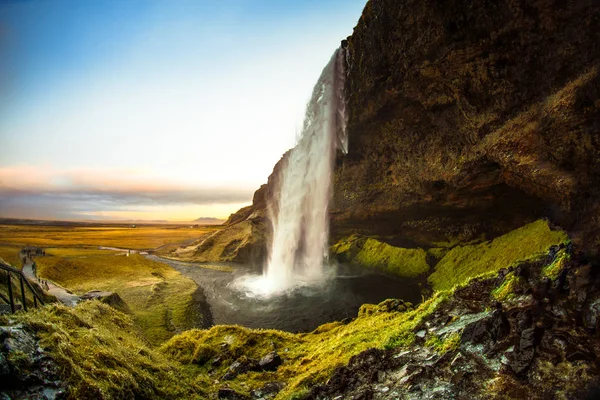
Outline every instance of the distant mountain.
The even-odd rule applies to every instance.
[[[225,220],[216,218],[208,217],[201,217],[197,219],[192,221],[193,222],[200,224],[207,225],[217,225],[222,224],[226,221]]]

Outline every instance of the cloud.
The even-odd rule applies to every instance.
[[[234,211],[242,204],[250,203],[255,188],[235,186],[199,186],[182,181],[168,180],[146,171],[120,169],[105,170],[93,169],[82,169],[60,170],[30,166],[0,167],[0,216],[7,217],[54,218],[64,218],[71,219],[89,215],[104,216],[144,214],[151,217],[152,213],[160,213],[163,217],[176,214],[181,218],[181,211],[186,210],[191,218],[200,216],[193,214],[203,209],[207,212],[219,212],[221,216]]]
[[[84,169],[59,170],[32,166],[0,167],[0,197],[31,196],[47,196],[68,198],[72,200],[112,202],[126,204],[147,204],[151,203],[172,204],[196,204],[237,203],[250,201],[255,188],[248,186],[205,185],[200,186],[159,176],[140,170],[114,169],[110,170]]]

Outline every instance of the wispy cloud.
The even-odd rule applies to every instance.
[[[186,182],[168,181],[161,177],[142,170],[116,170],[82,169],[60,170],[29,166],[0,168],[0,215],[5,217],[58,218],[81,218],[85,216],[105,217],[110,216],[143,215],[151,217],[153,212],[163,218],[174,215],[181,219],[183,211],[190,213],[189,218],[203,216],[199,214],[203,208],[209,212],[219,212],[221,217],[236,210],[239,206],[250,202],[254,191],[253,187],[199,186]]]

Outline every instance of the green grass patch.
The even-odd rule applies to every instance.
[[[35,311],[11,316],[0,317],[0,324],[5,325],[20,323],[35,331],[40,340],[41,347],[47,350],[57,364],[67,384],[67,397],[71,399],[116,399],[133,398],[156,399],[207,399],[207,395],[195,381],[208,378],[187,376],[179,364],[170,360],[160,353],[149,347],[133,323],[130,317],[98,301],[87,301],[74,308],[70,308],[60,305],[51,305]]]
[[[497,271],[502,268],[508,267],[520,261],[527,261],[535,258],[546,252],[550,246],[565,242],[568,238],[566,233],[562,231],[552,231],[545,220],[538,220],[490,241],[473,245],[457,246],[452,249],[441,259],[428,279],[434,290],[448,290],[458,284],[464,283],[470,278],[480,275]]]
[[[103,246],[133,249],[151,249],[174,243],[184,243],[221,229],[221,226],[205,226],[194,228],[187,226],[150,226],[142,225],[135,228],[123,226],[49,226],[27,225],[0,225],[0,243],[12,244],[21,246],[30,245],[45,247]]]
[[[315,384],[326,381],[336,367],[347,364],[351,357],[370,348],[395,348],[412,343],[413,331],[446,297],[447,293],[437,293],[433,298],[423,303],[413,310],[402,312],[395,311],[385,312],[388,307],[386,302],[382,302],[378,308],[381,312],[368,313],[364,312],[351,322],[346,324],[335,322],[324,325],[310,333],[294,334],[272,330],[251,329],[238,326],[216,326],[208,330],[191,330],[172,338],[160,348],[163,353],[187,365],[191,373],[202,375],[215,368],[214,379],[220,379],[225,373],[232,362],[241,357],[259,358],[275,349],[285,361],[275,372],[251,373],[240,375],[238,379],[226,382],[230,387],[242,393],[248,394],[250,390],[259,388],[269,381],[285,382],[286,386],[276,399],[288,399],[298,395]],[[208,361],[215,357],[221,358],[221,366],[213,367]]]
[[[183,276],[168,265],[150,260],[139,254],[125,255],[106,250],[69,248],[71,249],[48,249],[47,256],[36,258],[39,276],[43,279],[49,279],[78,294],[82,294],[92,290],[99,290],[116,292],[125,301],[132,312],[135,322],[139,324],[149,341],[154,344],[160,344],[175,334],[194,327],[201,321],[194,306],[192,296],[197,289],[196,284],[190,279]]]
[[[570,254],[566,253],[566,249],[560,249],[552,263],[544,267],[542,271],[542,275],[549,278],[553,280],[557,278],[562,270],[566,267],[571,258]]]
[[[19,255],[21,248],[21,246],[4,245],[0,245],[0,259],[17,269],[21,269],[22,265],[22,261]]]
[[[492,291],[491,295],[498,301],[504,301],[509,299],[513,297],[516,289],[524,284],[524,279],[520,277],[515,276],[514,273],[509,273],[504,279],[503,283],[498,287]]]
[[[434,334],[423,344],[427,347],[433,348],[436,352],[440,354],[444,354],[449,351],[454,351],[459,347],[461,340],[461,334],[458,332],[454,332],[446,337],[442,338]]]
[[[403,277],[415,277],[427,273],[429,269],[426,259],[428,254],[422,249],[409,249],[396,247],[372,238],[366,238],[356,235],[341,240],[331,248],[332,253],[340,260],[364,267],[377,269]]]

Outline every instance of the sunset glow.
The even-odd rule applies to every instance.
[[[335,48],[351,31],[361,12],[364,1],[285,2],[246,0],[216,2],[176,1],[103,1],[93,2],[32,0],[0,3],[0,175],[0,217],[47,219],[151,219],[192,220],[199,217],[225,217],[251,202],[253,192],[264,183],[282,154],[294,145],[312,87]]]

